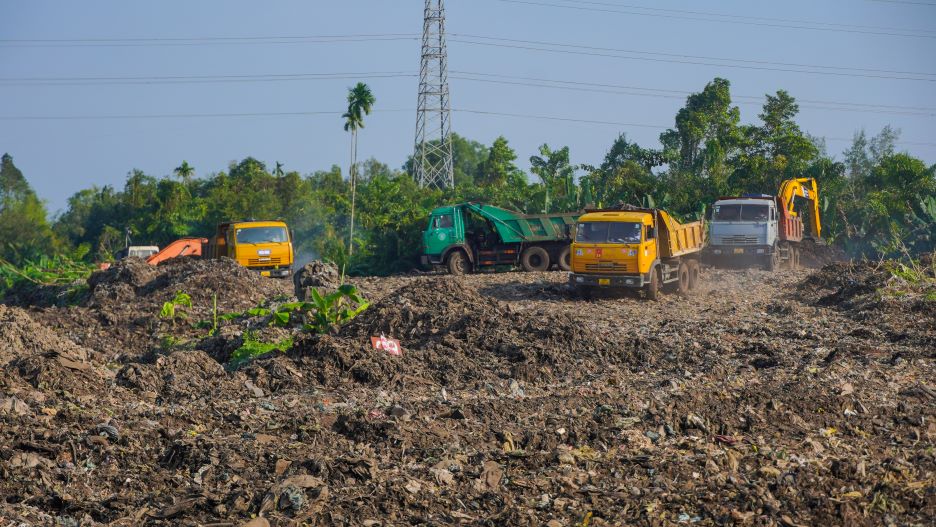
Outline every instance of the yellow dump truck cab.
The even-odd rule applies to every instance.
[[[694,288],[698,280],[700,268],[697,258],[704,244],[704,229],[701,221],[681,225],[663,210],[629,208],[620,210],[601,210],[589,211],[578,219],[572,246],[570,284],[576,288],[643,288],[649,298],[655,298],[660,287],[670,284],[684,293]]]
[[[248,269],[255,270],[265,276],[280,277],[289,277],[294,260],[294,251],[288,226],[283,221],[240,221],[223,223],[218,225],[216,233],[209,243],[209,256],[213,258],[227,257],[235,260]]]

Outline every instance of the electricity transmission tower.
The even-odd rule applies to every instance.
[[[423,187],[434,186],[441,188],[450,188],[454,186],[453,159],[450,135],[450,123],[451,113],[447,66],[447,52],[445,32],[445,23],[444,0],[425,0],[419,91],[418,96],[416,134],[413,160],[415,180]]]

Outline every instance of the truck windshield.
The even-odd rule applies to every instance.
[[[576,241],[584,243],[623,243],[632,244],[641,243],[642,224],[635,222],[584,222],[578,224],[576,234]]]
[[[767,221],[769,212],[768,206],[764,205],[743,205],[741,212],[741,221]]]
[[[737,204],[723,204],[715,206],[714,216],[714,220],[719,221],[767,221],[769,216],[769,208],[767,205]]]
[[[445,228],[449,228],[453,227],[453,216],[447,214],[445,215],[435,216],[432,220],[431,227],[435,229]]]
[[[719,221],[740,221],[741,211],[742,206],[739,204],[730,204],[728,205],[716,205],[715,207],[714,220]]]
[[[236,243],[241,244],[279,243],[289,241],[285,227],[251,227],[249,228],[236,229]]]

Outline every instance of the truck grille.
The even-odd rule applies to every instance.
[[[279,265],[281,262],[281,258],[259,258],[255,259],[248,259],[248,266],[258,266],[262,265],[271,266]]]
[[[595,272],[624,273],[629,272],[632,268],[626,264],[615,262],[601,262],[597,263],[585,264],[586,271]]]
[[[729,236],[725,236],[721,238],[721,245],[755,245],[759,244],[759,237],[755,235],[756,236],[744,235],[733,235]]]

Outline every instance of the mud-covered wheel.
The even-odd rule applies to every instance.
[[[557,264],[560,270],[565,271],[571,271],[571,246],[566,246],[559,252]]]
[[[689,290],[694,291],[698,286],[700,281],[701,275],[701,267],[699,261],[695,259],[692,259],[687,262],[689,273]]]
[[[550,263],[549,253],[543,247],[534,246],[526,249],[521,256],[521,266],[526,271],[536,271],[540,272],[548,270]]]
[[[776,271],[779,267],[780,263],[780,258],[779,249],[775,247],[770,255],[766,256],[766,259],[764,267],[766,271],[772,272]]]
[[[450,274],[455,275],[460,275],[467,274],[470,270],[469,262],[465,253],[460,250],[455,250],[447,257],[447,267]]]
[[[680,262],[677,272],[678,280],[678,293],[684,295],[688,293],[690,289],[690,276],[689,267],[686,262]]]
[[[658,300],[660,295],[660,284],[659,269],[655,268],[651,271],[650,282],[644,286],[644,291],[645,295],[648,300]]]

